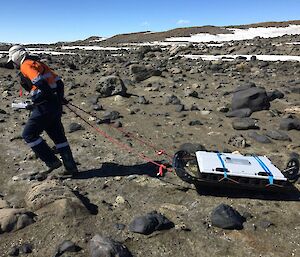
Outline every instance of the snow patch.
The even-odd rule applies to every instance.
[[[227,61],[232,61],[238,57],[240,56],[245,57],[246,57],[248,61],[253,56],[257,56],[255,57],[259,60],[266,61],[299,61],[300,63],[300,56],[277,55],[276,55],[183,55],[183,57],[190,59],[200,59],[210,61],[222,60]]]
[[[290,25],[287,27],[269,27],[267,28],[263,27],[244,29],[227,29],[233,32],[233,34],[220,34],[214,35],[206,33],[196,34],[189,37],[179,37],[167,38],[166,41],[174,41],[183,42],[181,41],[190,42],[212,42],[235,41],[252,39],[256,37],[268,38],[284,36],[285,34],[290,35],[295,35],[300,34],[300,25]]]
[[[62,46],[61,49],[64,50],[72,50],[76,49],[85,50],[94,50],[111,51],[119,50],[123,49],[127,50],[130,48],[124,47],[109,47],[93,46]]]

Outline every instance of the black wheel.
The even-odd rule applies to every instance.
[[[286,169],[283,172],[283,174],[288,180],[293,182],[297,180],[299,171],[299,160],[295,158],[293,158],[288,161]]]

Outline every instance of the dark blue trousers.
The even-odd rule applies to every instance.
[[[61,122],[61,117],[60,113],[58,114],[50,113],[46,113],[42,115],[37,115],[34,110],[26,124],[22,134],[23,138],[26,142],[38,156],[41,160],[45,162],[47,166],[51,166],[52,162],[53,163],[59,160],[57,158],[46,142],[39,136],[44,130],[55,144],[57,149],[59,150],[69,146],[65,134],[63,126]]]

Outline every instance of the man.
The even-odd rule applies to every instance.
[[[53,151],[41,137],[40,135],[44,130],[55,144],[56,148],[62,159],[65,169],[64,175],[74,175],[78,170],[69,145],[65,135],[63,126],[61,122],[62,110],[62,105],[67,103],[64,97],[64,85],[62,81],[47,65],[42,62],[35,56],[30,56],[26,49],[20,45],[15,45],[9,49],[9,58],[8,63],[12,63],[16,68],[20,69],[21,86],[30,93],[33,104],[27,108],[31,110],[31,114],[22,134],[23,138],[28,145],[46,165],[49,169],[44,173],[49,173],[55,169],[59,168],[62,164],[60,160],[55,155]],[[12,65],[6,65],[8,69]]]

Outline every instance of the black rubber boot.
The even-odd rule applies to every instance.
[[[45,163],[48,168],[47,170],[42,173],[49,173],[58,168],[62,166],[62,164],[58,158],[57,158],[52,150],[47,144],[45,141],[42,141],[42,142],[32,148],[32,149],[37,156]]]
[[[76,175],[74,174],[78,173],[78,169],[73,157],[71,150],[69,146],[65,147],[58,149],[58,152],[60,153],[65,169],[65,173],[64,171],[63,175]]]

